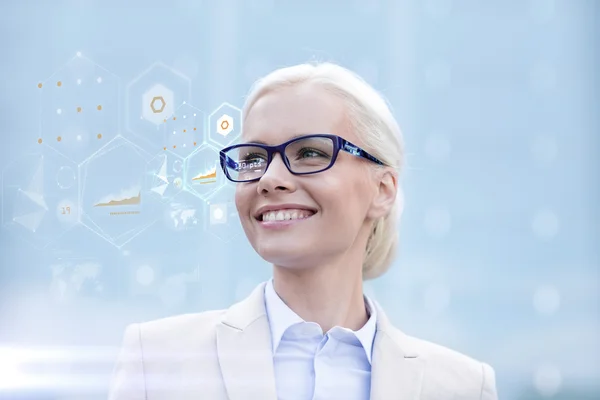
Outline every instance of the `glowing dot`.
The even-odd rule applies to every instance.
[[[197,114],[195,113],[193,115],[195,118]]]
[[[42,144],[42,140],[40,137],[37,142],[39,143],[37,144]]]
[[[186,119],[188,117],[185,115],[183,115],[183,118]]]
[[[62,140],[61,136],[58,136],[57,139],[58,143],[59,142]]]
[[[58,87],[61,87],[62,86],[62,82],[60,81],[58,81],[57,84]]]
[[[213,214],[214,219],[219,220],[223,218],[224,217],[224,213],[222,209],[219,207],[218,207],[214,209]]]
[[[102,134],[100,133],[96,135],[98,136],[97,137],[98,139],[102,139]]]
[[[37,87],[38,85],[38,88],[42,88],[43,84],[42,86],[42,83],[38,83]]]
[[[183,146],[185,148],[188,146],[184,143]]]
[[[80,52],[78,52],[76,53],[77,57],[81,57],[82,55],[82,53]]]
[[[533,382],[536,389],[539,393],[545,397],[551,397],[555,395],[559,391],[562,384],[562,377],[560,371],[556,366],[547,364],[539,367],[535,372]]]
[[[560,305],[561,300],[559,291],[554,286],[548,285],[544,285],[537,288],[534,293],[533,300],[533,304],[534,308],[539,314],[546,315],[551,315],[555,313],[558,309]]]
[[[557,235],[560,227],[559,220],[556,214],[552,211],[547,209],[543,209],[536,212],[531,225],[533,231],[535,235],[541,239],[551,239]]]
[[[82,140],[82,136],[81,135],[77,135],[76,139],[78,140],[76,141],[81,141]]]
[[[77,83],[79,86],[82,82],[82,80],[81,79],[77,79]]]
[[[102,78],[100,77],[98,77],[97,80],[98,83],[101,83],[102,82]]]
[[[102,106],[100,105],[98,105],[97,108],[98,111],[102,110]]]
[[[147,286],[153,283],[155,276],[154,270],[150,267],[145,265],[140,267],[139,267],[136,272],[136,279],[139,284],[143,286]]]
[[[176,133],[176,131],[171,132],[175,135]]]
[[[82,108],[81,107],[77,107],[77,111],[79,114],[82,110]]]
[[[57,115],[58,113],[59,115],[63,112],[62,111],[61,109],[57,109],[56,113],[57,111]]]

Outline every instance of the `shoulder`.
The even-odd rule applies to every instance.
[[[213,310],[204,312],[185,314],[163,318],[155,320],[139,323],[140,330],[143,334],[151,336],[168,336],[175,333],[188,332],[192,329],[197,332],[208,331],[212,330],[220,321],[226,310]]]
[[[425,398],[444,398],[452,395],[467,399],[497,400],[495,373],[490,365],[457,351],[435,343],[407,335],[398,331],[395,336],[399,339],[402,348],[407,350],[408,355],[420,359],[424,366],[422,391]]]
[[[448,371],[456,371],[456,373],[478,376],[481,372],[481,362],[467,355],[447,347],[422,339],[406,335],[404,335],[406,341],[410,343],[410,349],[417,353],[421,357],[428,361],[435,361],[434,365],[441,370]]]
[[[179,315],[129,325],[126,330],[125,335],[125,341],[130,343],[135,342],[139,344],[145,354],[149,352],[163,352],[174,351],[177,349],[200,349],[213,346],[216,334],[216,328],[227,310],[214,310],[204,312]]]

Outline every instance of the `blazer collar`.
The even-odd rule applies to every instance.
[[[388,400],[397,399],[408,400],[419,399],[425,365],[423,358],[419,354],[416,341],[393,326],[378,303],[373,301],[378,312],[377,331],[375,339],[371,377],[371,400]]]
[[[217,350],[225,386],[230,400],[239,400],[253,398],[268,400],[277,400],[274,373],[271,334],[265,306],[265,283],[261,284],[245,299],[229,308],[225,313],[216,330]],[[393,326],[377,302],[370,300],[377,310],[377,332],[375,336],[373,351],[371,379],[371,400],[380,400],[397,399],[408,400],[418,399],[420,393],[425,361],[419,357],[415,341]]]
[[[216,331],[217,351],[222,374],[229,400],[261,399],[268,400],[277,400],[273,363],[273,354],[271,350],[271,336],[264,303],[264,283],[256,288],[246,299],[230,307],[225,313]]]

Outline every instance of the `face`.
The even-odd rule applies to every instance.
[[[347,254],[355,254],[357,245],[364,251],[372,220],[385,212],[380,188],[382,175],[376,173],[368,161],[340,151],[335,164],[329,170],[309,175],[295,175],[289,172],[279,154],[275,155],[266,172],[258,182],[237,183],[235,200],[244,230],[252,246],[263,259],[279,267],[296,268],[308,268],[332,261]],[[271,92],[258,99],[249,112],[244,123],[243,142],[262,142],[269,145],[278,145],[291,139],[297,135],[316,133],[329,133],[337,135],[360,146],[361,140],[352,130],[345,115],[344,103],[338,97],[317,86],[304,84]],[[270,221],[275,214],[263,218],[259,210],[264,207],[289,210],[281,212],[284,217],[287,211],[290,217],[306,217],[283,221]]]

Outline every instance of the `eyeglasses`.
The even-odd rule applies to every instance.
[[[256,143],[236,144],[220,150],[220,164],[227,178],[233,182],[250,182],[259,180],[265,173],[273,159],[275,153],[279,153],[288,170],[295,175],[304,175],[313,174],[325,171],[333,166],[341,149],[355,156],[363,158],[380,165],[385,165],[384,163],[364,150],[339,136],[328,134],[314,134],[297,137],[277,146],[272,146]]]

